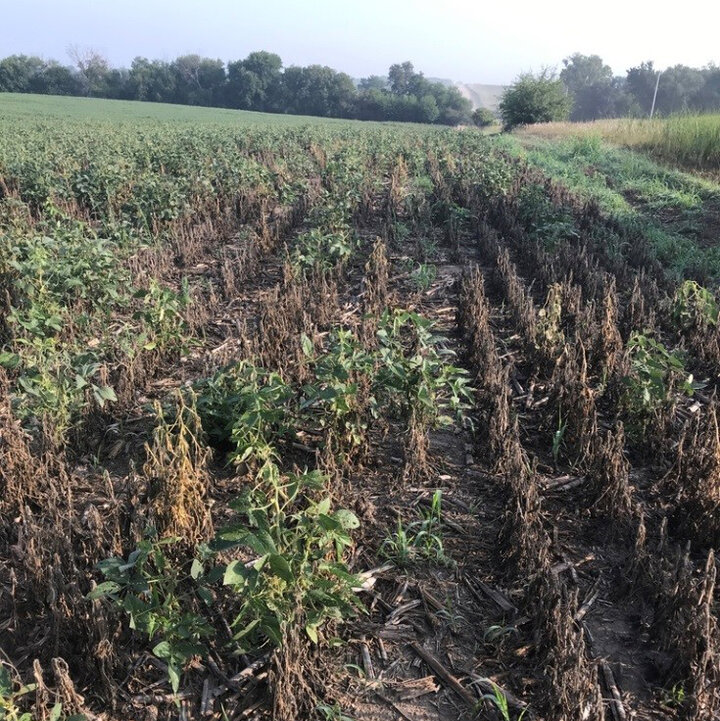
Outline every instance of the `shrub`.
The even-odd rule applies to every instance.
[[[499,108],[505,129],[510,130],[518,126],[567,119],[571,106],[571,100],[561,81],[552,70],[545,69],[537,75],[530,73],[522,73],[502,96]]]
[[[480,107],[474,110],[472,116],[472,120],[475,125],[479,127],[489,127],[496,123],[496,117],[494,113],[488,109]]]

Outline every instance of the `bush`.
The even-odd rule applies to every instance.
[[[476,108],[472,115],[472,120],[475,125],[479,127],[489,127],[496,123],[496,118],[493,112],[486,108]]]
[[[537,75],[527,73],[521,74],[503,95],[499,107],[504,126],[506,130],[522,125],[563,120],[568,118],[571,106],[571,99],[567,93],[562,82],[552,71],[546,69]]]

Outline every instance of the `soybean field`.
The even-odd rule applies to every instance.
[[[714,719],[720,714],[720,640],[716,552],[720,544],[720,441],[717,392],[720,362],[720,185],[591,138],[540,138],[413,125],[360,123],[109,101],[11,95],[0,97],[0,718],[9,721],[240,719],[367,721]]]

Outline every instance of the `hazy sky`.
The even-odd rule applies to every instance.
[[[720,0],[686,0],[665,10],[657,0],[606,0],[587,4],[579,0],[432,0],[109,0],[0,0],[0,57],[15,53],[35,54],[68,62],[67,46],[93,47],[106,55],[113,65],[127,65],[138,55],[169,60],[180,54],[195,53],[225,60],[241,59],[254,50],[264,49],[278,53],[286,65],[325,64],[357,77],[386,73],[389,64],[410,59],[427,76],[482,83],[508,83],[522,70],[537,70],[544,65],[561,66],[562,59],[573,52],[598,53],[619,75],[643,60],[653,59],[659,68],[679,63],[700,67],[710,62],[720,63]]]

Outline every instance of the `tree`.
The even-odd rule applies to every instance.
[[[19,93],[32,92],[32,84],[35,78],[41,73],[45,65],[43,60],[39,57],[22,55],[15,55],[4,58],[0,63],[0,91],[5,92],[14,92]]]
[[[128,88],[130,97],[137,100],[157,102],[173,102],[176,94],[175,76],[170,65],[165,62],[157,60],[151,61],[142,57],[136,57],[131,64],[128,81]]]
[[[346,74],[337,72],[326,66],[313,65],[306,67],[291,67],[285,70],[283,77],[282,91],[283,95],[283,109],[288,113],[312,115],[326,117],[354,117],[357,92],[352,79]]]
[[[632,96],[643,114],[649,114],[651,109],[657,80],[657,72],[652,61],[640,63],[640,66],[630,68],[627,72],[627,87],[629,92]]]
[[[701,106],[697,101],[698,95],[705,85],[706,80],[701,71],[687,66],[677,65],[663,71],[659,80],[656,109],[660,114],[668,114],[697,109]]]
[[[495,115],[488,108],[479,107],[472,112],[472,120],[475,125],[479,127],[489,127],[496,123]]]
[[[104,78],[104,89],[102,97],[125,100],[132,99],[132,94],[129,82],[130,74],[126,68],[112,68],[106,74]]]
[[[81,48],[72,45],[68,50],[69,57],[75,62],[82,85],[84,94],[93,97],[105,97],[107,88],[106,83],[110,68],[107,60],[101,53],[91,48]]]
[[[447,86],[440,83],[430,83],[431,90],[437,101],[440,112],[437,122],[442,124],[454,126],[471,122],[472,107],[472,103],[460,93],[457,87],[453,86]]]
[[[562,82],[552,70],[545,69],[538,74],[522,73],[503,94],[499,107],[504,126],[506,130],[522,125],[562,120],[568,117],[572,102]]]
[[[358,86],[361,91],[378,90],[384,90],[388,89],[388,79],[381,76],[373,75],[366,78],[361,79]]]
[[[390,67],[389,72],[389,81],[390,91],[396,95],[406,95],[411,94],[411,86],[416,75],[413,64],[408,61],[401,64],[395,64]]]
[[[607,117],[612,114],[615,97],[615,90],[611,68],[603,63],[602,59],[596,55],[588,56],[576,53],[563,60],[564,67],[560,74],[560,78],[573,99],[573,106],[570,116],[570,120],[591,120],[603,117]]]
[[[583,55],[579,53],[575,53],[563,60],[563,69],[560,73],[560,78],[570,92],[574,94],[585,87],[601,83],[611,83],[613,77],[611,67],[606,65],[598,55]]]
[[[704,81],[703,87],[697,94],[695,102],[696,107],[703,111],[707,111],[720,109],[720,67],[710,64],[702,69]]]
[[[435,97],[431,94],[426,94],[420,98],[418,105],[418,116],[417,121],[425,123],[434,123],[440,115],[440,111]]]
[[[226,91],[227,104],[231,107],[236,108],[254,110],[276,110],[282,78],[282,60],[278,55],[262,51],[251,53],[245,60],[228,63],[228,81]]]
[[[703,109],[702,94],[707,84],[707,76],[700,70],[681,65],[677,65],[660,72],[654,66],[650,60],[628,70],[627,75],[627,86],[638,105],[642,114],[650,114],[654,95],[657,87],[656,110],[662,114],[669,114],[688,110]]]
[[[175,91],[174,102],[190,105],[210,106],[221,105],[225,91],[226,73],[224,63],[220,60],[213,60],[192,54],[178,57],[170,66],[175,82]]]
[[[58,95],[78,95],[82,93],[82,83],[72,68],[61,65],[54,61],[49,61],[45,66],[40,73],[35,77],[31,83],[30,92]]]

